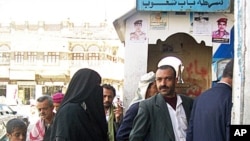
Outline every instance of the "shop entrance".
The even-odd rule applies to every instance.
[[[30,104],[30,100],[33,99],[35,99],[35,85],[19,85],[18,88],[18,104],[24,104],[28,105]]]

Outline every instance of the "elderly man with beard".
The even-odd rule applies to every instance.
[[[193,99],[189,97],[179,94],[175,93],[175,86],[177,82],[176,74],[176,70],[172,66],[168,65],[163,65],[158,68],[156,72],[156,85],[159,93],[152,97],[143,101],[139,105],[139,109],[137,115],[134,120],[132,130],[129,137],[129,141],[164,141],[186,141],[186,132],[190,115],[192,108],[193,103]]]
[[[33,128],[31,130],[29,134],[28,139],[31,141],[39,141],[48,140],[43,137],[45,137],[45,133],[48,138],[50,133],[47,133],[50,128],[51,123],[52,124],[55,113],[53,111],[54,108],[53,103],[52,97],[47,95],[43,95],[45,96],[42,96],[37,99],[37,103],[36,106],[38,110],[40,118],[35,124]]]
[[[104,109],[106,114],[106,118],[108,125],[108,135],[109,141],[116,141],[116,134],[119,127],[121,123],[123,115],[123,110],[122,105],[120,100],[118,99],[116,103],[113,103],[116,95],[116,91],[114,87],[112,85],[108,84],[104,84],[102,85],[103,89],[103,99]]]

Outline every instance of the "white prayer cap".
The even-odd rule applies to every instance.
[[[178,76],[179,68],[180,64],[181,66],[182,64],[181,60],[177,58],[172,56],[167,56],[169,57],[166,57],[160,60],[158,64],[158,67],[165,65],[169,65],[175,68],[176,72],[176,76]],[[182,66],[181,71],[183,71],[184,67],[183,68]]]

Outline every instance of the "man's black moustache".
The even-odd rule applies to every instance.
[[[166,89],[170,88],[166,86],[161,86],[160,89],[164,88]]]

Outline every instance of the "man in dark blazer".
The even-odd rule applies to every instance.
[[[195,99],[193,108],[191,113],[188,130],[187,132],[187,136],[186,140],[189,141],[230,141],[230,133],[231,115],[232,105],[233,107],[232,98],[232,91],[233,77],[233,73],[234,59],[231,59],[227,64],[224,69],[221,80],[217,84],[211,88],[205,91],[199,96]]]
[[[192,108],[193,103],[193,99],[184,95],[180,95],[175,93],[175,85],[177,82],[176,74],[176,70],[172,66],[168,65],[163,65],[158,68],[156,72],[156,83],[159,94],[156,95],[144,101],[140,102],[138,114],[134,120],[133,126],[130,135],[129,140],[132,141],[185,141],[186,135],[187,126]]]

